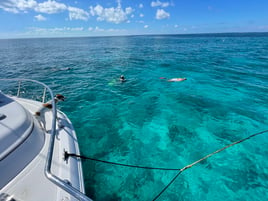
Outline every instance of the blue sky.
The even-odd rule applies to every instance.
[[[144,34],[178,34],[201,33],[245,32],[268,32],[268,0],[142,0],[40,0],[0,0],[0,38],[58,37],[87,36],[131,35]]]

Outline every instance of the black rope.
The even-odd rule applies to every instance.
[[[172,180],[166,185],[164,189],[162,189],[162,191],[152,200],[154,201],[158,199],[162,194],[163,192],[164,194],[164,192],[176,179],[183,171],[184,170],[180,170]]]
[[[69,156],[81,158],[104,163],[116,165],[120,166],[131,167],[136,168],[147,169],[164,170],[179,171],[173,178],[162,190],[152,201],[154,201],[158,199],[167,189],[177,178],[182,172],[191,167],[212,156],[230,147],[240,143],[258,135],[268,132],[268,130],[264,130],[264,131],[259,132],[248,136],[248,137],[242,139],[234,142],[222,148],[215,151],[196,161],[180,169],[171,168],[167,168],[149,167],[144,166],[130,165],[126,164],[118,163],[107,161],[96,159],[89,157],[72,153],[68,153],[67,151],[64,151],[64,160],[67,161],[69,157]]]
[[[258,135],[263,134],[268,132],[268,130],[266,130],[256,133],[253,134],[247,137],[240,140],[234,142],[224,147],[213,152],[198,160],[190,164],[179,170],[179,171],[175,176],[163,189],[152,201],[154,201],[158,199],[165,191],[176,179],[183,171],[199,163],[204,160],[205,160],[213,155],[214,155],[230,147],[245,141],[249,139]]]
[[[176,168],[167,168],[151,167],[141,166],[125,164],[113,162],[97,159],[81,155],[79,155],[72,153],[68,153],[66,150],[64,153],[64,159],[65,161],[68,160],[69,156],[74,157],[78,157],[78,158],[90,160],[104,163],[116,165],[121,166],[136,168],[145,169],[164,170],[167,171],[177,171],[181,170],[178,168],[174,169]]]

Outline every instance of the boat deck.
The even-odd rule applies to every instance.
[[[1,189],[0,194],[10,195],[15,200],[39,201],[56,200],[78,200],[49,180],[45,173],[46,162],[49,146],[51,136],[50,132],[52,128],[52,111],[45,112],[46,129],[43,128],[34,115],[38,108],[42,107],[42,103],[35,101],[26,99],[16,98],[12,97],[15,100],[33,115],[34,126],[42,129],[44,133],[45,142],[39,154],[11,181]],[[71,123],[64,113],[57,111],[56,138],[55,138],[51,169],[51,173],[62,180],[66,182],[67,185],[70,185],[76,188],[80,191],[84,193],[82,168],[80,159],[73,158],[69,158],[68,161],[64,161],[64,151],[68,151],[70,153],[74,153],[79,154],[79,150],[75,132]]]

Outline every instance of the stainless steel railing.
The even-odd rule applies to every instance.
[[[24,82],[33,82],[43,86],[44,88],[42,99],[43,103],[45,101],[46,91],[50,94],[52,102],[52,115],[53,113],[52,123],[51,136],[47,155],[45,169],[45,174],[48,179],[59,187],[61,188],[76,198],[83,201],[93,201],[77,189],[68,184],[63,180],[58,177],[51,172],[52,159],[53,155],[55,139],[56,135],[56,124],[57,112],[56,105],[54,99],[54,95],[51,89],[45,84],[41,82],[35,80],[27,79],[0,79],[0,81],[15,81],[19,82],[17,93],[17,97],[20,97],[21,89],[21,83]]]

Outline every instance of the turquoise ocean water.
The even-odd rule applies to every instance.
[[[50,39],[26,39],[0,40],[0,78],[29,78],[44,82],[52,88],[55,93],[61,93],[68,98],[57,106],[70,117],[76,130],[82,154],[99,159],[128,164],[154,167],[181,168],[226,145],[255,133],[268,129],[268,34],[231,34],[143,36]],[[262,201],[268,199],[268,134],[263,134],[230,148],[183,172],[167,190],[157,200],[169,201],[204,201],[225,200]],[[91,161],[83,161],[86,190],[87,195],[97,201],[150,201],[166,186],[177,173],[176,171],[146,170],[114,166]],[[185,82],[168,82],[163,78],[187,77]],[[121,83],[117,79],[122,73],[128,81]]]

